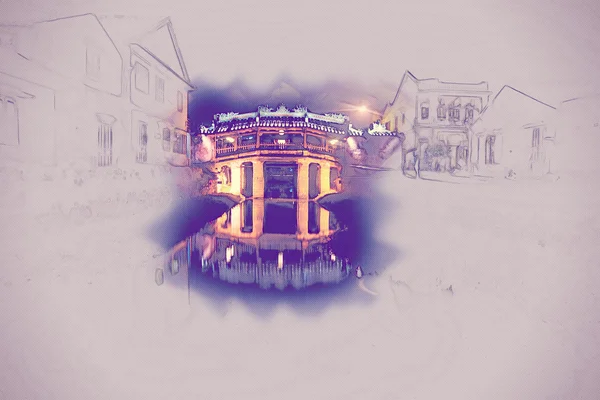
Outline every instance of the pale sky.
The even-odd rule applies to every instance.
[[[558,1],[539,0],[497,1],[456,0],[452,1],[353,1],[331,0],[281,1],[271,0],[261,1],[227,0],[213,2],[181,0],[115,0],[95,1],[0,0],[0,20],[16,22],[44,19],[87,12],[171,16],[190,75],[223,84],[237,77],[257,86],[268,84],[284,72],[301,82],[317,83],[330,78],[356,79],[368,84],[383,81],[398,84],[405,69],[410,69],[418,78],[437,77],[443,80],[473,82],[487,80],[495,92],[506,83],[550,103],[581,95],[600,92],[600,2],[596,0]]]

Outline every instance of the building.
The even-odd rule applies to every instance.
[[[101,167],[120,167],[143,164],[164,165],[168,164],[189,165],[189,135],[186,128],[188,93],[192,88],[169,18],[152,25],[131,24],[129,20],[116,17],[99,17],[91,13],[17,26],[0,26],[0,51],[3,61],[0,66],[0,98],[2,102],[2,129],[0,151],[1,159],[45,165],[77,165],[85,169]]]
[[[210,139],[210,148],[214,171],[219,175],[216,191],[251,198],[316,199],[330,193],[340,192],[341,188],[342,163],[350,127],[347,117],[339,114],[316,114],[300,107],[290,111],[284,106],[280,106],[276,111],[262,106],[255,112],[243,114],[230,113],[216,115],[212,127],[203,129],[204,137]]]
[[[402,133],[404,137],[402,145],[402,164],[403,170],[412,166],[414,154],[418,155],[421,161],[420,170],[433,170],[438,171],[466,169],[469,161],[469,128],[487,105],[491,94],[487,82],[467,83],[444,82],[434,78],[426,79],[417,79],[411,72],[406,71],[402,79],[395,97],[385,108],[382,114],[381,122],[387,130]]]
[[[129,147],[133,153],[128,156],[138,163],[161,164],[167,163],[178,166],[189,166],[191,142],[187,124],[189,92],[194,89],[189,76],[170,18],[166,18],[158,22],[148,23],[141,18],[117,16],[100,16],[99,20],[110,36],[114,38],[116,45],[123,57],[124,92],[128,95],[129,104],[127,120],[125,124],[129,133],[128,139]]]
[[[556,108],[509,86],[504,86],[494,98],[471,127],[472,135],[471,146],[472,150],[470,159],[473,170],[477,175],[515,177],[532,176],[539,176],[550,172],[552,168],[551,162],[556,134]]]
[[[215,221],[212,234],[198,233],[192,241],[193,263],[200,265],[203,273],[226,282],[236,284],[255,284],[264,289],[275,287],[282,290],[290,286],[299,289],[316,284],[327,284],[338,283],[347,278],[352,270],[349,262],[336,257],[329,244],[333,234],[340,228],[333,214],[322,208],[314,201],[307,200],[253,199],[242,202]]]

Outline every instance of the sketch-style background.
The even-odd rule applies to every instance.
[[[0,1],[0,71],[27,74],[35,61],[35,79],[48,77],[46,84],[29,85],[0,76],[3,118],[18,112],[31,136],[4,136],[1,152],[0,337],[0,399],[211,398],[378,398],[595,399],[600,391],[600,324],[597,292],[600,226],[598,192],[600,129],[600,6],[597,1],[364,1],[251,2],[44,1]],[[396,207],[379,219],[375,238],[399,250],[401,258],[380,268],[386,273],[363,281],[380,295],[365,302],[341,304],[300,316],[288,304],[269,307],[269,316],[263,319],[237,296],[223,296],[217,301],[177,285],[155,286],[153,275],[162,250],[146,238],[144,229],[164,213],[192,179],[188,172],[162,168],[137,169],[138,163],[161,159],[164,151],[176,165],[187,138],[184,93],[194,85],[199,89],[189,105],[189,117],[202,124],[216,112],[255,111],[258,101],[315,102],[329,112],[350,103],[381,112],[394,98],[407,69],[421,79],[435,77],[448,82],[488,82],[491,99],[507,84],[556,108],[556,149],[552,180],[502,180],[462,185],[406,179],[399,171],[380,173],[371,188],[385,201],[372,200],[375,213],[392,199]],[[143,59],[149,55],[128,46],[135,38],[136,20],[150,21],[145,27],[168,27],[176,34],[180,55],[164,55],[168,66],[155,64],[169,79],[147,81],[165,90],[143,106],[128,94],[137,81],[110,75],[84,83],[86,88],[101,85],[103,95],[73,84],[68,69],[59,80],[54,72],[80,56],[54,41],[82,44],[71,32],[84,32],[94,38],[111,66]],[[133,149],[99,130],[117,151],[120,169],[94,175],[84,174],[87,152],[73,158],[85,141],[72,134],[71,127],[113,127],[116,139],[134,132],[141,141]],[[119,30],[82,19],[56,37],[38,30],[24,47],[26,54],[16,54],[9,39],[18,25],[88,13],[101,17],[136,16],[118,19]],[[507,99],[495,120],[475,132],[485,136],[525,111],[519,96]],[[350,114],[355,124],[366,126],[372,116]],[[59,161],[60,168],[41,167],[40,160]],[[139,122],[138,108],[157,117]],[[33,107],[15,108],[13,98],[25,103],[32,100]],[[0,134],[15,131],[6,117]],[[91,120],[78,120],[76,110],[92,114]],[[90,207],[75,207],[91,198],[97,199]],[[85,56],[86,65],[94,65],[95,55]],[[145,139],[159,146],[147,149]],[[64,210],[45,209],[49,203]]]

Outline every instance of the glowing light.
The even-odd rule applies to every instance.
[[[335,254],[332,253],[330,256],[332,262],[335,262],[336,261],[336,257]]]
[[[282,145],[286,143],[286,140],[284,139],[278,139],[277,142],[278,144]]]
[[[347,138],[347,144],[348,144],[351,151],[357,150],[358,146],[356,139],[352,137],[348,137],[350,138]]]
[[[281,270],[283,267],[283,252],[280,251],[278,254],[278,264],[277,268]]]
[[[358,111],[362,113],[364,113],[368,111],[367,107],[364,105],[362,105],[358,107]]]
[[[279,135],[284,135],[284,130],[279,130]]]
[[[337,139],[334,139],[330,141],[330,144],[335,145],[339,142]]]
[[[232,256],[232,250],[229,246],[227,249],[226,247],[226,261],[227,263],[231,262]]]
[[[224,139],[230,143],[232,143],[236,140],[235,139],[231,137],[227,137]]]

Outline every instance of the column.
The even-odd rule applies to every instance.
[[[309,162],[303,159],[298,161],[298,176],[297,180],[298,184],[297,193],[299,199],[308,199],[309,195]]]
[[[240,195],[241,193],[241,172],[242,174],[241,168],[241,164],[238,162],[234,163],[236,164],[232,163],[230,164],[231,172],[231,189],[230,193],[236,195]]]
[[[308,198],[303,198],[298,203],[298,213],[297,217],[298,225],[298,236],[300,240],[308,238],[308,214],[309,210],[308,203]]]
[[[264,198],[265,185],[264,178],[264,162],[256,159],[253,163],[253,198]]]
[[[457,161],[457,146],[455,145],[451,145],[450,148],[450,167],[456,167]]]
[[[321,174],[320,191],[319,196],[330,193],[332,192],[331,187],[330,179],[331,169],[331,164],[328,162],[323,162],[325,163],[321,163]]]
[[[258,238],[263,234],[264,218],[264,212],[265,204],[264,199],[253,199],[253,229],[252,236]]]
[[[330,234],[329,225],[330,213],[329,211],[324,209],[325,208],[321,208],[320,211],[320,235],[325,236],[329,236]]]
[[[237,237],[241,236],[242,232],[241,231],[242,226],[241,225],[241,220],[242,216],[241,211],[242,208],[241,205],[237,205],[231,209],[231,231],[234,236]]]

